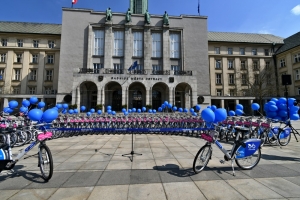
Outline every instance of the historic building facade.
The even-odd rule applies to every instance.
[[[56,101],[59,65],[61,30],[61,25],[57,24],[23,23],[25,22],[0,22],[0,107],[1,111],[6,105],[7,107],[10,100],[17,100],[21,106],[23,98],[29,98],[34,95],[46,103],[46,106],[51,106],[55,105]]]
[[[149,105],[156,109],[166,100],[178,107],[189,108],[198,104],[210,104],[209,73],[207,48],[207,18],[200,16],[190,16],[182,15],[177,17],[171,16],[167,18],[164,16],[148,15],[149,22],[145,22],[146,16],[139,14],[131,14],[131,20],[127,21],[126,13],[114,13],[112,8],[112,15],[111,20],[107,19],[106,13],[83,9],[75,9],[63,8],[61,43],[60,64],[59,70],[57,102],[61,102],[72,97],[72,104],[85,105],[88,109],[100,105],[104,106],[111,105],[113,110],[120,111],[122,107],[131,108],[138,108]],[[131,65],[135,66],[133,70],[128,70]]]

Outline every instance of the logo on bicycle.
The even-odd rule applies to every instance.
[[[253,142],[253,144],[248,144],[248,150],[256,150],[256,146]]]

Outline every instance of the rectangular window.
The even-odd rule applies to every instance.
[[[138,57],[142,57],[143,55],[143,33],[141,32],[134,32],[133,35],[133,56]]]
[[[152,57],[156,57],[159,58],[161,57],[161,34],[159,33],[152,33]]]
[[[54,55],[47,55],[47,64],[54,64]]]
[[[32,57],[32,63],[38,63],[38,55],[37,54],[33,54]]]
[[[259,76],[260,75],[256,74],[254,76],[254,84],[257,85],[259,84]]]
[[[181,67],[177,65],[171,65],[171,70],[175,71],[174,72],[174,75],[180,75],[181,69]]]
[[[235,90],[234,89],[230,89],[229,92],[230,97],[231,96],[235,96]]]
[[[4,79],[4,69],[0,69],[0,81],[3,81]]]
[[[222,74],[216,74],[216,84],[222,84]]]
[[[295,80],[300,80],[300,70],[298,69],[296,70],[295,71]]]
[[[52,94],[52,89],[53,91],[52,87],[44,87],[44,94]]]
[[[6,54],[1,54],[0,62],[3,63],[7,62],[6,61]]]
[[[221,69],[221,60],[216,60],[216,63],[215,68],[217,69]]]
[[[232,48],[228,48],[228,54],[231,55],[233,54],[233,49]]]
[[[37,79],[37,70],[36,69],[32,69],[30,70],[29,79],[31,81],[36,81]]]
[[[216,92],[217,96],[222,96],[222,90],[221,89],[217,89]]]
[[[21,63],[22,61],[22,54],[16,54],[16,63]]]
[[[103,68],[103,64],[101,63],[96,63],[92,64],[94,65],[94,73],[98,73],[96,74],[100,73],[100,69]]]
[[[143,3],[142,5],[142,0],[136,0],[135,3],[135,10],[137,14],[142,14],[142,7]]]
[[[54,41],[50,40],[48,42],[48,48],[54,48],[55,45]]]
[[[246,85],[247,83],[247,74],[242,74],[241,77],[241,81],[242,85]]]
[[[269,69],[270,65],[270,63],[271,62],[267,61],[265,63],[265,68],[268,69]]]
[[[170,34],[170,58],[180,58],[180,34]]]
[[[297,90],[297,95],[300,95],[300,87],[297,88],[298,92]]]
[[[123,74],[123,66],[120,64],[114,64],[114,74]]]
[[[264,49],[265,56],[269,56],[269,49]]]
[[[296,63],[300,62],[300,53],[296,54],[294,56],[294,63]]]
[[[240,48],[240,55],[245,55],[245,49],[244,48]]]
[[[253,70],[258,70],[259,69],[258,65],[258,61],[253,61]]]
[[[33,46],[34,48],[38,48],[39,46],[39,41],[37,40],[33,40]]]
[[[19,69],[15,69],[14,72],[14,80],[20,81],[21,75],[21,70]]]
[[[123,50],[124,38],[124,32],[122,31],[114,31],[114,51],[113,55],[116,56],[123,56],[124,48]]]
[[[144,66],[140,64],[139,63],[135,69],[130,71],[131,74],[144,74]]]
[[[7,39],[2,39],[1,42],[2,46],[7,46]]]
[[[21,39],[17,39],[17,46],[19,47],[23,47],[23,40]]]
[[[252,55],[257,55],[257,49],[252,49]]]
[[[267,74],[266,77],[266,81],[268,85],[271,85],[271,74]]]
[[[0,94],[3,94],[3,87],[0,87]]]
[[[232,60],[228,60],[228,69],[234,69],[234,61]]]
[[[13,87],[12,90],[13,94],[20,94],[20,88],[18,87]]]
[[[163,75],[163,73],[162,66],[158,65],[152,65],[152,74]]]
[[[220,48],[219,47],[215,47],[215,54],[220,54]]]
[[[246,61],[242,60],[241,63],[241,69],[244,70],[246,69]]]
[[[52,81],[53,79],[53,70],[46,70],[46,81]]]
[[[28,87],[29,91],[29,94],[36,94],[36,87]]]
[[[286,66],[285,63],[285,59],[281,59],[280,62],[280,67],[285,67]]]
[[[94,30],[94,55],[98,55],[103,56],[104,54],[104,35],[105,35],[103,30]]]
[[[230,85],[235,84],[235,78],[234,74],[229,74],[229,83]]]

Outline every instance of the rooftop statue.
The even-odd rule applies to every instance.
[[[146,24],[150,24],[150,15],[148,11],[149,10],[146,10],[145,15],[145,22]]]
[[[109,7],[106,11],[106,21],[111,21],[112,19],[112,13],[110,8]]]
[[[128,12],[127,10],[125,21],[126,19],[126,23],[131,22],[131,13],[130,8],[128,8]]]
[[[163,24],[165,25],[169,25],[169,18],[167,13],[165,10],[165,14],[163,16]]]

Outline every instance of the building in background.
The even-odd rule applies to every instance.
[[[23,99],[35,96],[46,103],[46,106],[55,105],[57,89],[60,51],[61,29],[61,24],[55,24],[28,23],[20,22],[0,22],[0,109],[8,105],[9,100],[17,100],[20,106]]]
[[[211,104],[231,110],[235,110],[235,105],[240,104],[244,105],[244,111],[249,115],[251,111],[250,103],[254,100],[258,101],[267,98],[277,96],[276,91],[275,60],[274,53],[279,47],[283,45],[283,38],[268,34],[237,33],[217,32],[208,32],[208,50],[210,74],[211,94]]]

